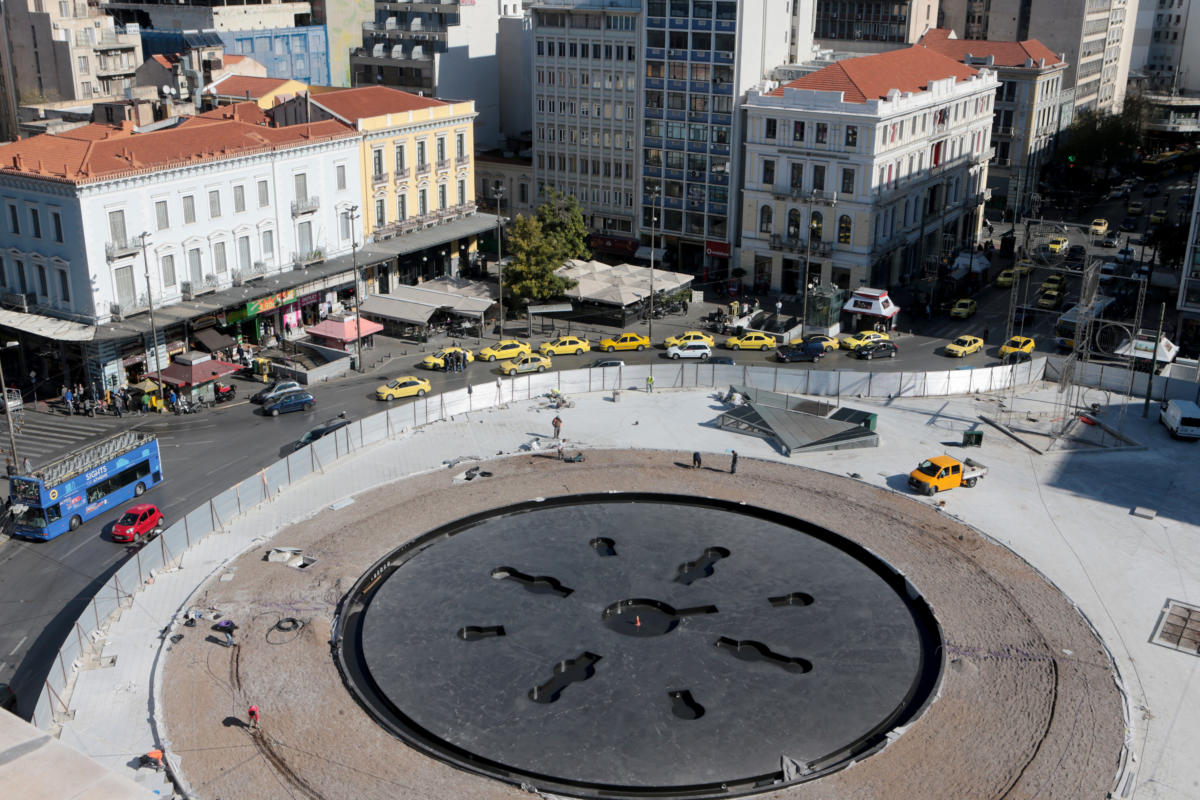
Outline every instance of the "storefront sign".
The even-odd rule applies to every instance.
[[[248,316],[253,316],[273,310],[278,307],[291,303],[295,300],[296,294],[295,289],[291,289],[251,301],[246,304],[246,311]]]
[[[320,298],[320,293],[313,293],[307,294],[299,298],[298,302],[303,306],[318,302]]]
[[[709,256],[726,257],[730,257],[731,249],[729,243],[710,241],[705,241],[705,254]]]

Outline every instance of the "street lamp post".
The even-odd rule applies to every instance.
[[[138,237],[143,255],[149,315],[152,348],[154,353],[154,358],[156,373],[158,401],[159,406],[161,410],[163,401],[162,377],[161,366],[158,350],[152,291],[150,279],[150,271],[147,252],[147,239],[151,233],[143,231]]]
[[[362,349],[361,318],[363,298],[359,290],[359,276],[357,264],[356,250],[357,246],[355,228],[355,224],[359,217],[357,205],[351,205],[346,212],[348,222],[352,248],[352,270],[354,278],[354,287],[356,303],[355,323],[356,329],[356,345],[357,371],[361,373],[365,372],[363,361]]]
[[[810,272],[811,250],[812,238],[815,234],[818,226],[812,218],[810,210],[809,235],[806,240],[806,257],[804,267],[800,338],[803,339],[805,333],[807,314],[807,300],[810,284]]]
[[[503,277],[502,254],[502,202],[504,194],[504,187],[498,180],[494,182],[494,193],[497,203],[497,272],[499,289],[498,293],[499,311],[499,339],[503,339],[504,308],[503,303]]]
[[[650,298],[648,324],[648,336],[653,343],[654,300],[655,299],[654,280],[655,241],[656,227],[661,211],[661,186],[657,185],[651,190],[652,199],[651,232],[650,275]]]

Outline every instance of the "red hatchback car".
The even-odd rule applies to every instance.
[[[113,540],[117,542],[132,542],[155,530],[160,530],[165,527],[165,520],[163,515],[155,505],[149,504],[140,504],[129,508],[123,516],[113,525],[112,532]]]

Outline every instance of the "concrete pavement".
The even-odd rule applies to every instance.
[[[1200,732],[1200,719],[1186,712],[1200,699],[1200,685],[1194,679],[1200,658],[1151,641],[1165,601],[1200,602],[1200,546],[1193,503],[1187,490],[1200,476],[1193,445],[1171,441],[1153,419],[1141,420],[1140,406],[1129,410],[1124,430],[1146,449],[1099,451],[1085,445],[1040,456],[986,427],[984,448],[968,452],[991,469],[977,488],[941,494],[944,510],[987,533],[1033,563],[1077,603],[1110,649],[1129,699],[1130,772],[1115,788],[1114,797],[1189,798],[1196,795],[1200,771],[1190,749]],[[512,453],[549,434],[551,413],[537,401],[520,401],[506,409],[475,412],[423,427],[354,453],[235,521],[226,533],[211,535],[185,555],[180,569],[158,575],[108,629],[100,666],[80,673],[72,704],[74,719],[64,723],[62,739],[115,769],[155,743],[149,690],[161,676],[161,630],[184,609],[193,589],[244,548],[260,543],[283,526],[349,494],[410,474],[441,468],[448,458]],[[765,441],[724,431],[712,424],[722,407],[709,392],[625,392],[618,404],[599,394],[575,396],[577,407],[560,411],[569,448],[626,447],[705,452],[705,464],[721,464],[733,448],[743,457],[788,461]],[[978,414],[996,412],[996,398],[972,397],[847,401],[850,406],[878,413],[882,444],[878,449],[812,454],[790,462],[842,474],[905,493],[904,477],[920,458],[945,451],[957,453],[962,430],[980,427]],[[1034,417],[1054,407],[1054,388],[1039,385],[1017,395],[1018,408]],[[1155,510],[1153,519],[1131,513],[1138,506]],[[480,383],[475,396],[484,401],[492,387]]]

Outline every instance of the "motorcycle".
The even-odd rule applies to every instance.
[[[217,403],[220,403],[233,400],[236,396],[236,386],[218,383],[215,387],[215,399]]]

